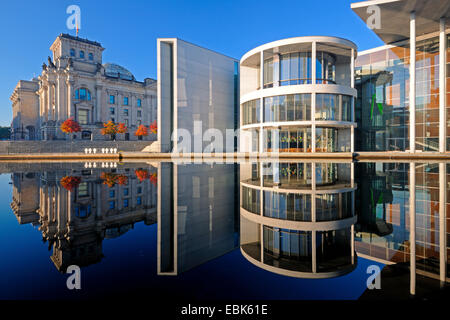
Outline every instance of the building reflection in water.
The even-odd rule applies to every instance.
[[[81,165],[72,165],[71,169],[56,169],[52,171],[42,171],[39,165],[33,173],[12,173],[13,189],[13,200],[11,204],[14,213],[21,224],[31,223],[39,226],[44,241],[48,242],[49,247],[52,251],[51,259],[59,271],[64,272],[69,265],[85,266],[99,262],[102,258],[102,243],[105,238],[113,238],[118,237],[133,228],[134,224],[141,221],[148,225],[154,224],[156,220],[156,169],[147,165],[124,165],[117,169],[86,169]]]
[[[162,178],[158,180],[158,275],[178,275],[186,271],[225,254],[237,248],[239,244],[237,207],[238,209],[238,164],[192,164],[186,165],[174,163],[161,163],[157,174]]]
[[[282,275],[310,278],[325,278],[343,275],[356,269],[357,256],[388,265],[384,270],[394,267],[401,268],[409,279],[411,294],[415,294],[422,278],[438,280],[443,285],[449,281],[448,254],[450,215],[450,163],[391,163],[311,162],[264,162],[233,164],[196,164],[186,165],[175,163],[125,164],[116,169],[98,169],[86,168],[81,164],[22,164],[13,168],[4,168],[3,172],[12,172],[13,198],[11,205],[19,223],[37,225],[52,251],[51,259],[61,273],[71,264],[83,266],[102,260],[102,240],[117,237],[131,229],[136,222],[144,221],[148,225],[157,222],[157,263],[159,275],[177,275],[234,250],[240,245],[241,254],[256,266]]]
[[[357,174],[360,178],[357,200],[357,207],[358,222],[356,226],[355,246],[359,256],[364,257],[381,262],[389,266],[401,267],[409,272],[410,294],[416,294],[417,274],[424,278],[439,280],[442,286],[449,282],[448,257],[449,248],[448,246],[450,217],[449,212],[450,207],[449,198],[450,187],[449,164],[441,163],[363,163],[359,164]]]
[[[354,270],[356,263],[354,247],[354,225],[356,221],[354,202],[356,186],[353,179],[354,163],[278,162],[259,162],[261,163],[241,164],[240,172],[241,202],[240,212],[241,220],[241,251],[244,257],[257,266],[272,272],[289,276],[305,278],[327,278],[339,276]]]

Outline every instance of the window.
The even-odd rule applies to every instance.
[[[72,49],[70,49],[70,55],[71,57],[75,57],[75,51],[72,47]]]
[[[77,116],[79,124],[85,125],[88,124],[88,110],[84,109],[79,109],[78,112]]]
[[[91,213],[91,205],[81,205],[74,208],[75,212],[75,215],[80,218],[87,218]]]
[[[115,122],[115,118],[111,118],[111,120],[114,124]]]
[[[90,101],[91,99],[91,94],[89,90],[85,88],[80,88],[75,91],[75,99],[80,100]]]
[[[142,193],[142,187],[138,186],[140,187],[137,187],[137,192],[138,194]]]
[[[111,107],[110,108],[110,114],[113,115],[115,114],[115,108]]]
[[[94,57],[93,58],[93,53],[89,53],[89,60],[92,61],[93,61]]]
[[[115,207],[115,201],[109,201],[109,209],[114,209]]]
[[[128,122],[128,119],[126,119],[125,118],[124,123],[127,128],[129,124]]]
[[[142,203],[142,199],[139,195],[139,197],[137,197],[136,201],[137,205],[141,205]]]
[[[123,207],[126,208],[127,208],[129,204],[129,200],[128,199],[124,199],[123,203]]]
[[[85,58],[85,55],[84,51],[81,50],[80,53],[80,58],[83,59]]]
[[[141,120],[137,120],[137,126],[140,126],[141,124]]]
[[[137,107],[141,107],[142,106],[142,102],[141,99],[137,99]]]
[[[123,194],[124,196],[128,196],[129,194],[129,189],[128,188],[124,188],[123,190]]]
[[[111,104],[115,104],[115,96],[114,95],[110,95],[109,103]]]
[[[85,182],[81,183],[80,183],[78,187],[78,196],[81,197],[85,197],[89,195],[88,190],[88,184]]]
[[[124,97],[124,99],[123,104],[127,106],[128,104],[128,97]]]
[[[137,113],[137,117],[141,117],[142,115],[142,114],[141,110],[138,110]]]
[[[127,116],[129,115],[128,110],[129,109],[124,109],[124,115]]]
[[[90,131],[82,131],[82,139],[85,140],[91,140],[92,132]]]
[[[109,192],[109,196],[110,198],[114,198],[115,196],[115,190],[110,190]]]

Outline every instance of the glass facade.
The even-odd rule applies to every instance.
[[[315,119],[318,120],[346,121],[351,121],[351,101],[352,97],[347,95],[327,94],[318,93],[316,96],[316,108]]]
[[[336,84],[336,57],[333,55],[325,52],[317,51],[316,56],[316,84]]]
[[[274,218],[293,221],[311,221],[311,195],[307,194],[293,194],[271,191],[264,191],[264,216]]]
[[[311,120],[311,94],[295,94],[291,95],[287,95],[268,97],[264,98],[264,122],[289,121],[307,121]]]
[[[355,45],[342,39],[334,39],[330,37],[317,37],[317,39],[305,39],[306,41],[294,39],[286,39],[271,48],[267,46],[241,61],[242,78],[247,80],[240,87],[244,98],[250,93],[260,91],[258,95],[251,95],[252,99],[256,96],[261,98],[241,103],[241,125],[246,126],[258,124],[260,136],[252,140],[264,140],[254,148],[247,135],[241,144],[243,151],[276,152],[353,152],[354,122],[354,91],[351,87],[352,73],[351,67],[356,51]],[[243,129],[254,132],[257,126]]]
[[[276,264],[279,268],[290,270],[304,272],[312,272],[312,267],[311,259],[312,255],[312,233],[309,231],[301,231],[275,228],[268,226],[263,226],[264,259],[264,263],[270,265]]]
[[[268,129],[264,130],[264,152],[271,152],[274,150],[279,150],[279,152],[311,152],[311,128],[296,128],[294,129],[284,129],[278,130],[278,134],[272,130]]]
[[[311,52],[296,52],[292,53],[284,54],[280,56],[280,86],[290,85],[305,84],[310,84],[312,79],[311,74]]]
[[[356,138],[356,150],[363,151],[404,151],[409,150],[409,83],[410,79],[409,64],[409,42],[398,46],[361,55],[356,60],[355,83],[358,94],[355,105],[356,119],[358,123]],[[439,151],[439,39],[436,37],[416,42],[416,74],[415,147],[416,151],[431,152]],[[450,115],[449,100],[450,102],[449,87],[447,84],[446,105],[447,119]],[[450,130],[447,124],[447,150],[450,146]],[[447,48],[450,43],[450,36],[447,36]],[[447,49],[447,57],[450,53],[450,49]],[[450,58],[447,59],[447,67],[450,62]],[[445,80],[449,84],[449,76]]]
[[[311,50],[304,52],[293,52],[284,54],[280,54],[264,60],[263,79],[264,88],[269,88],[279,86],[306,84],[312,84],[312,55]],[[316,84],[336,84],[336,56],[327,52],[317,51],[316,54]]]
[[[337,140],[338,130],[334,128],[316,128],[316,152],[336,152],[338,149],[337,144]]]
[[[258,123],[260,122],[260,100],[258,99],[254,99],[256,100],[249,101],[243,104],[242,105],[242,109],[243,115],[242,113],[243,119],[243,125]]]

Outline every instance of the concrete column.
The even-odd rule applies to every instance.
[[[316,222],[316,198],[315,194],[316,186],[316,163],[311,163],[311,186],[312,190],[311,197],[311,220],[312,222]],[[316,235],[317,237],[316,231],[312,231],[312,272],[315,273],[317,272],[317,254]]]
[[[312,43],[312,78],[312,84],[316,84],[316,43],[314,40]],[[314,113],[313,115],[313,119],[315,117]]]
[[[410,128],[409,136],[410,152],[413,153],[415,152],[415,136],[416,138],[415,129],[415,99],[416,69],[416,19],[415,12],[411,12],[410,17],[410,78],[409,109],[409,115],[410,117],[409,122]]]
[[[410,229],[410,289],[410,294],[415,296],[416,284],[416,245],[415,228],[416,230],[415,224],[416,220],[415,213],[416,215],[415,204],[415,189],[416,185],[415,178],[415,163],[411,162],[409,170],[409,191],[410,195],[409,202],[409,207]]]
[[[351,256],[352,264],[354,264],[355,263],[354,258],[355,248],[354,241],[355,238],[354,231],[355,233],[354,228],[354,224],[352,224],[351,227]]]
[[[446,51],[447,47],[446,42],[447,42],[445,30],[445,18],[441,18],[440,21],[439,47],[439,152],[446,152]]]
[[[350,68],[351,68],[350,72],[351,78],[351,88],[354,88],[355,84],[355,56],[355,51],[352,47],[351,52],[351,64]]]
[[[259,139],[259,152],[262,153],[264,152],[264,132],[262,124],[264,121],[263,122],[264,112],[264,98],[260,98],[260,120],[261,126],[260,124]],[[264,51],[261,51],[260,56],[260,89],[263,89],[264,81]]]
[[[439,191],[440,189],[439,198],[439,248],[440,256],[439,260],[440,264],[440,276],[441,286],[445,285],[447,270],[447,248],[446,211],[446,205],[447,201],[446,196],[446,174],[447,176],[446,167],[446,163],[439,163]]]
[[[350,174],[351,188],[354,188],[354,167],[355,165],[353,161],[350,165]]]
[[[317,272],[317,242],[316,244],[317,231],[312,231],[312,268],[312,272],[315,273]]]
[[[263,172],[264,164],[263,162],[259,162],[258,164],[260,171],[260,186],[261,188],[264,187],[264,177]],[[264,195],[263,190],[260,190],[260,215],[263,216],[264,216]]]
[[[350,129],[351,131],[351,137],[350,144],[351,142],[350,151],[352,153],[354,153],[355,150],[354,145],[355,136],[354,131],[354,126],[352,125]]]
[[[312,119],[311,134],[311,150],[313,154],[316,150],[316,127],[315,123],[316,103],[316,95],[317,94],[313,93],[311,95],[311,115]]]

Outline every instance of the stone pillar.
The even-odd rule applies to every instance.
[[[96,85],[96,114],[95,121],[97,122],[101,122],[102,120],[102,115],[101,117],[102,111],[102,104],[103,100],[102,93],[102,88],[104,88],[100,85]]]
[[[61,105],[61,81],[60,76],[61,75],[57,74],[56,85],[55,90],[56,88],[55,95],[55,121],[57,121],[61,120],[60,118],[62,115],[59,110]]]
[[[74,81],[69,77],[66,82],[67,88],[67,117],[73,117],[75,120],[74,107],[72,103],[73,87]]]
[[[50,83],[49,81],[48,88],[48,106],[49,120],[54,120],[54,116],[53,109],[54,98],[53,96],[54,92],[53,83]]]

